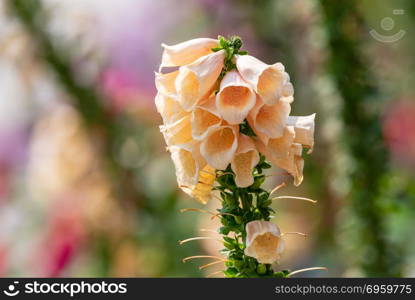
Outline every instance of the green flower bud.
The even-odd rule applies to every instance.
[[[262,275],[266,274],[267,270],[267,269],[266,265],[262,264],[259,264],[257,267],[257,273],[261,275]]]

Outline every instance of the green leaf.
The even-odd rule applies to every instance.
[[[222,48],[226,48],[228,45],[228,44],[225,38],[224,37],[219,35],[218,37],[219,43]]]
[[[230,229],[229,228],[229,227],[222,226],[221,228],[220,226],[219,232],[220,234],[225,235],[229,234]]]
[[[272,201],[273,200],[269,199],[267,200],[262,203],[261,204],[262,207],[266,207],[270,205],[272,202]]]
[[[276,278],[286,278],[287,276],[282,272],[274,272],[273,277]]]
[[[256,267],[258,268],[256,269],[258,274],[263,275],[267,273],[267,269],[266,265],[262,264],[260,264]]]
[[[225,58],[230,61],[232,58],[234,53],[234,49],[233,47],[230,47],[226,48],[227,57]]]
[[[254,190],[259,188],[264,182],[265,180],[265,176],[263,175],[259,176],[257,176],[254,180],[254,182],[250,187],[249,186],[250,190]]]
[[[223,238],[224,240],[225,241],[229,243],[234,243],[235,240],[232,238],[224,236]]]
[[[238,275],[238,271],[234,268],[228,268],[228,269],[224,271],[225,276],[228,277],[234,277],[237,273]]]

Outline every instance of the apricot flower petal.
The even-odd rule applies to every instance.
[[[192,142],[192,131],[190,119],[191,118],[190,113],[182,118],[173,123],[169,125],[164,125],[160,126],[160,130],[163,134],[165,139],[168,146],[177,145],[183,145]]]
[[[252,221],[246,224],[246,233],[247,231],[245,254],[252,257],[256,258],[258,262],[266,264],[271,264],[278,260],[284,248],[284,243],[281,238],[281,234],[278,226],[271,222],[267,221]]]
[[[235,181],[237,186],[242,188],[250,186],[254,183],[252,172],[254,167],[258,164],[259,160],[259,154],[252,139],[246,135],[240,134],[238,141],[238,147],[231,163],[231,167],[235,174]]]
[[[195,140],[202,140],[213,130],[217,128],[221,125],[222,119],[215,113],[214,108],[212,108],[210,103],[214,102],[214,97],[212,97],[205,102],[205,105],[197,106],[192,112],[191,122],[192,124],[192,135]]]
[[[161,44],[164,49],[160,70],[164,67],[170,67],[181,66],[192,63],[199,58],[208,54],[212,52],[211,49],[218,46],[218,42],[216,39],[206,38],[196,38],[172,46]]]
[[[216,82],[222,70],[224,63],[225,52],[222,50],[217,52],[201,57],[191,64],[180,67],[178,76],[175,81],[175,85],[179,102],[185,110],[190,111],[198,104],[203,97],[208,97],[211,92],[212,92]]]
[[[248,119],[253,129],[259,136],[266,145],[269,139],[282,137],[289,114],[291,110],[290,104],[283,99],[272,106],[264,104],[258,96],[257,101],[255,107],[251,111]]]
[[[235,70],[234,70],[227,73],[222,80],[220,86],[220,90],[216,97],[216,106],[223,119],[227,121],[230,124],[236,125],[242,123],[251,109],[255,104],[256,100],[256,96],[250,85],[242,79],[239,73]]]
[[[216,169],[224,170],[232,160],[238,145],[237,138],[238,140],[238,132],[236,126],[222,126],[217,129],[213,131],[202,141],[200,149],[201,155],[206,159],[207,163]]]
[[[292,116],[288,117],[287,124],[288,125],[294,126],[295,132],[295,137],[294,141],[301,144],[309,149],[308,153],[311,153],[314,145],[314,126],[315,114],[307,116]]]
[[[282,96],[290,93],[290,85],[287,85],[289,78],[288,74],[284,70],[284,66],[280,63],[269,65],[250,55],[243,55],[241,56],[237,56],[236,61],[237,68],[244,80],[251,84],[254,88],[255,92],[261,96],[263,102],[268,105],[276,104]]]

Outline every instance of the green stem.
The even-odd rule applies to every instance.
[[[226,269],[224,273],[226,277],[236,277],[240,278],[249,277],[286,277],[289,271],[274,272],[270,265],[265,265],[258,262],[255,258],[244,255],[246,235],[246,224],[252,221],[259,220],[270,221],[270,214],[275,211],[270,207],[272,200],[269,199],[270,193],[261,187],[265,180],[263,170],[271,167],[265,160],[265,157],[261,155],[260,161],[253,171],[254,183],[250,186],[246,188],[240,188],[235,185],[235,174],[229,166],[225,171],[218,171],[217,180],[218,186],[215,188],[220,191],[222,202],[222,206],[218,211],[221,215],[221,225],[220,232],[223,236],[224,245],[223,254],[227,255]]]
[[[249,277],[285,277],[289,272],[286,270],[274,273],[270,265],[265,265],[258,262],[255,258],[247,256],[244,253],[246,242],[246,224],[252,221],[259,220],[270,221],[270,213],[275,211],[270,206],[272,200],[269,199],[270,193],[263,189],[261,187],[265,180],[265,176],[263,170],[271,167],[265,160],[264,156],[260,154],[260,160],[253,170],[254,182],[252,185],[246,188],[238,188],[235,182],[235,174],[229,165],[226,170],[217,172],[217,180],[218,186],[215,188],[220,191],[222,202],[222,208],[218,209],[222,225],[219,231],[223,236],[224,247],[223,254],[227,255],[226,269],[224,273],[226,277],[236,277],[240,278]],[[236,68],[233,59],[235,55],[246,55],[248,51],[241,51],[242,43],[241,37],[233,36],[228,39],[219,36],[218,38],[220,47],[211,49],[215,51],[225,50],[226,54],[224,63],[224,67],[218,80],[219,84],[226,73]],[[239,127],[240,134],[244,134],[248,136],[256,136],[246,120]],[[232,237],[227,235],[232,232]]]

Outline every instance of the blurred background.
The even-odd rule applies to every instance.
[[[198,208],[213,210],[220,204],[215,200],[204,207],[182,193],[176,186],[173,166],[158,128],[162,121],[154,107],[154,73],[161,59],[161,43],[173,44],[193,38],[240,35],[244,41],[244,50],[268,63],[283,62],[296,89],[292,115],[306,115],[316,112],[316,146],[313,154],[305,158],[305,180],[299,188],[290,186],[278,191],[279,195],[303,196],[318,200],[317,205],[291,199],[275,201],[276,219],[283,232],[298,231],[307,233],[308,237],[286,236],[287,247],[281,262],[281,268],[295,269],[316,266],[328,266],[328,273],[306,273],[305,276],[415,276],[415,62],[415,2],[409,0],[389,1],[349,0],[345,1],[257,0],[238,1],[200,0],[124,0],[110,1],[88,0],[1,0],[0,9],[0,276],[91,276],[200,277],[221,269],[221,264],[199,270],[204,261],[181,262],[185,256],[203,254],[216,255],[220,245],[217,241],[195,241],[179,246],[178,240],[200,235],[217,237],[212,231],[219,225],[209,215],[195,212],[180,213],[180,208]],[[274,188],[278,175],[268,178],[269,187]]]

